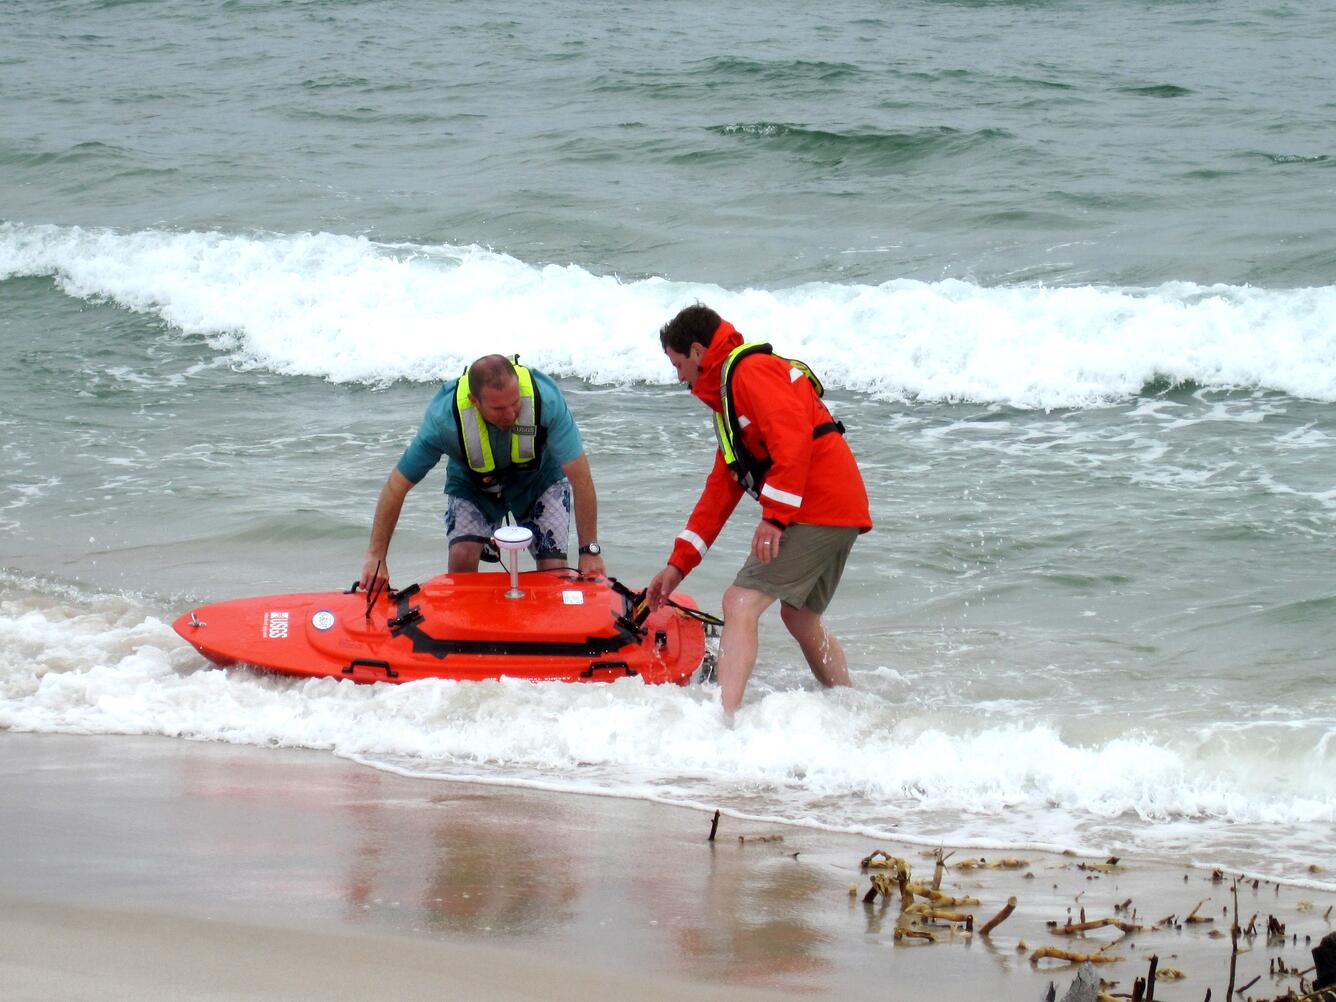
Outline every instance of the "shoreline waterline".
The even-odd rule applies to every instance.
[[[883,997],[887,976],[994,997],[1028,997],[1072,977],[1075,968],[1030,963],[1026,954],[1041,945],[1072,946],[1043,929],[1077,900],[1093,919],[1128,898],[1141,922],[1219,902],[1221,884],[1205,872],[1128,857],[1112,868],[1039,852],[999,869],[965,869],[960,852],[949,858],[944,891],[974,895],[981,920],[1014,896],[1017,912],[989,938],[941,929],[932,950],[895,944],[895,905],[861,902],[870,874],[858,862],[875,848],[897,854],[927,880],[934,855],[888,841],[724,817],[711,843],[709,815],[661,805],[404,779],[312,752],[129,737],[0,734],[6,764],[0,799],[24,802],[0,876],[0,894],[18,907],[6,920],[20,929],[43,925],[51,907],[72,907],[75,928],[154,930],[189,951],[197,930],[221,963],[247,942],[270,941],[297,971],[305,970],[315,942],[298,934],[415,951],[429,968],[460,963],[451,944],[477,948],[488,963],[466,963],[464,977],[483,977],[493,959],[540,976],[577,965],[593,980],[632,978],[654,992],[708,984],[724,998],[819,992],[857,999]],[[1141,931],[1117,946],[1124,962],[1102,972],[1131,980],[1153,952],[1185,973],[1193,990],[1223,983],[1230,948],[1204,925]],[[1297,966],[1336,895],[1248,881],[1240,892],[1244,908],[1275,913],[1295,935],[1298,946],[1270,944],[1263,952]],[[265,962],[248,978],[261,998],[309,998],[314,984],[269,979]],[[49,986],[69,986],[79,966],[59,959],[24,971]],[[105,969],[107,978],[142,977],[132,959]],[[80,934],[68,931],[51,939],[54,958]],[[543,997],[542,989],[517,986],[518,997]],[[176,934],[168,932],[173,914],[189,920]]]

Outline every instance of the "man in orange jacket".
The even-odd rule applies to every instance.
[[[731,716],[740,704],[756,660],[758,620],[763,611],[779,599],[782,621],[798,643],[817,681],[828,687],[850,684],[844,651],[820,619],[836,588],[857,535],[872,528],[866,491],[855,458],[821,398],[820,384],[803,363],[779,357],[765,344],[745,344],[740,334],[714,311],[699,303],[682,310],[660,330],[660,342],[681,381],[714,412],[719,449],[704,489],[663,570],[652,581],[647,592],[651,608],[658,609],[708,551],[745,492],[758,499],[762,510],[747,560],[723,598],[724,626],[717,672],[725,712]]]

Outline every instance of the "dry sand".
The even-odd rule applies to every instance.
[[[13,999],[554,999],[595,997],[712,1000],[817,995],[842,999],[1041,999],[1051,980],[1064,992],[1076,968],[1030,956],[1040,945],[1106,953],[1126,958],[1098,969],[1126,994],[1153,954],[1185,979],[1158,983],[1158,999],[1223,999],[1228,975],[1230,885],[1201,870],[1133,859],[1112,872],[1084,869],[1075,857],[1013,852],[1029,864],[1017,870],[947,868],[942,889],[980,899],[959,908],[984,921],[1014,895],[1017,911],[988,937],[940,928],[937,943],[894,942],[899,900],[862,901],[871,879],[859,862],[876,848],[904,857],[918,879],[931,879],[934,864],[921,847],[724,818],[712,844],[707,814],[642,802],[405,779],[318,753],[131,737],[81,737],[0,733],[0,812],[7,851],[0,863],[0,998]],[[1310,948],[1332,928],[1336,894],[1248,881],[1238,893],[1242,923],[1255,914],[1263,933],[1244,943],[1237,980],[1254,999],[1280,995],[1299,980],[1269,973],[1276,960],[1300,971],[1311,966]],[[1114,905],[1131,901],[1116,917],[1146,925],[1173,915],[1180,921],[1127,936],[1108,927],[1079,938],[1053,935],[1046,922],[1115,916]],[[1286,924],[1286,936],[1267,943],[1267,916]],[[1182,923],[1197,904],[1210,922]]]

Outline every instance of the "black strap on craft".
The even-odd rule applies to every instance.
[[[637,627],[641,626],[650,613],[647,596],[647,588],[635,593],[615,578],[609,578],[610,585],[630,603],[634,611],[634,622]],[[684,606],[667,597],[666,603],[689,618],[721,629],[725,622],[720,618],[696,609]]]
[[[642,637],[646,632],[640,628],[649,615],[650,611],[647,596],[647,588],[635,592],[614,577],[608,577],[608,581],[613,590],[622,597],[625,605],[625,610],[620,620],[624,619],[630,622]]]
[[[378,597],[388,586],[388,578],[380,578],[380,572],[384,560],[378,560],[373,576],[372,587],[368,588],[364,619],[369,621],[373,607]]]
[[[698,621],[710,626],[720,628],[724,627],[724,620],[701,610],[684,606],[670,599],[666,599],[666,603],[689,618]]]
[[[413,652],[441,659],[453,654],[556,657],[594,657],[613,653],[639,643],[644,634],[624,613],[614,618],[615,632],[612,636],[588,636],[583,641],[455,640],[434,637],[427,633],[420,607],[410,607],[409,600],[419,589],[415,586],[391,597],[398,602],[398,615],[388,623],[392,635],[410,638]]]

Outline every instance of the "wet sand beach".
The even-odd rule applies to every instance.
[[[894,941],[899,900],[862,901],[871,879],[859,862],[876,848],[907,859],[917,880],[931,880],[934,863],[922,847],[723,817],[712,844],[709,814],[655,803],[403,778],[320,753],[135,737],[94,737],[0,733],[0,797],[8,850],[0,867],[0,978],[10,999],[574,998],[599,993],[616,997],[734,999],[812,995],[840,998],[1040,998],[1051,980],[1063,991],[1077,969],[1048,959],[1032,965],[1029,952],[1044,945],[1092,953],[1122,934],[1108,927],[1079,938],[1055,936],[1045,922],[1113,916],[1145,925],[1176,914],[1176,924],[1129,935],[1106,952],[1127,958],[1099,969],[1127,993],[1152,956],[1186,976],[1159,989],[1161,999],[1222,997],[1227,977],[1229,883],[1213,882],[1209,871],[1129,859],[1112,871],[1084,868],[1099,861],[1025,852],[952,854],[941,888],[980,901],[954,910],[974,912],[980,925],[1014,895],[1017,911],[988,937],[940,927],[936,944]],[[1268,974],[1275,958],[1300,971],[1312,965],[1308,949],[1331,928],[1330,892],[1250,881],[1240,887],[1241,922],[1273,915],[1288,928],[1284,941],[1256,937],[1239,961],[1237,984],[1262,976],[1248,994],[1270,998],[1299,981]],[[967,858],[1024,858],[1020,869],[957,868]],[[1206,922],[1182,923],[1198,902]]]

